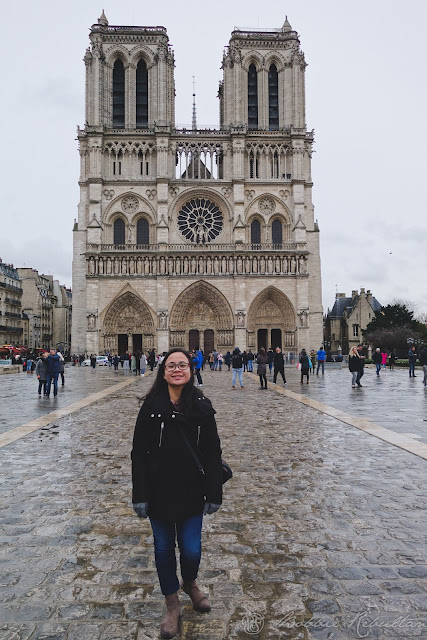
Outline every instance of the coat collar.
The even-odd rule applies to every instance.
[[[171,417],[174,412],[174,408],[170,400],[169,394],[167,389],[164,389],[145,407],[164,418]],[[201,395],[193,388],[191,415],[190,418],[204,418],[212,416],[216,413],[209,399]]]

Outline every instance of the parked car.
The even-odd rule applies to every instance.
[[[91,364],[90,359],[85,359],[82,363],[83,366],[90,366]]]
[[[96,362],[97,366],[107,366],[109,365],[108,358],[107,356],[97,356],[96,358]]]

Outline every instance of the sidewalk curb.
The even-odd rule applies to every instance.
[[[379,425],[365,418],[358,418],[333,407],[286,389],[279,387],[277,384],[269,382],[269,387],[275,392],[290,398],[308,406],[320,412],[330,416],[344,423],[354,427],[403,450],[427,460],[427,445],[407,436],[397,433]],[[258,375],[247,372],[253,379],[258,380]]]

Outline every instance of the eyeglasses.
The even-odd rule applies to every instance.
[[[182,371],[184,371],[190,366],[188,362],[181,362],[177,363],[169,363],[165,365],[165,369],[170,372],[171,372],[176,369],[178,369]]]

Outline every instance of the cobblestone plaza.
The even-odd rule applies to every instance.
[[[373,371],[366,370],[363,390],[352,391],[346,370],[328,370],[305,387],[300,386],[295,368],[286,368],[289,392],[270,385],[270,391],[260,392],[255,377],[245,374],[245,389],[232,391],[230,373],[204,371],[204,390],[215,406],[224,455],[236,475],[226,486],[223,506],[218,513],[205,518],[200,583],[210,594],[212,613],[202,615],[194,612],[185,593],[180,596],[183,607],[179,638],[188,640],[318,638],[405,638],[427,636],[426,490],[425,485],[425,391],[418,377],[410,385],[405,371],[385,372],[378,382]],[[5,640],[144,640],[156,637],[164,608],[154,564],[150,523],[136,519],[130,504],[130,450],[139,397],[149,388],[153,377],[129,379],[106,368],[97,370],[69,367],[57,401],[37,400],[35,380],[23,373],[2,380],[1,393],[11,407],[11,420],[3,424],[3,438],[37,415],[40,421],[29,434],[8,443],[0,440],[1,475],[1,524],[0,639]],[[364,432],[368,419],[402,439],[403,448]],[[14,413],[15,398],[28,397],[28,415]],[[409,440],[418,445],[418,456],[404,448]],[[81,409],[78,403],[89,402],[95,392],[104,396]],[[363,417],[357,429],[347,421]],[[334,406],[342,419],[333,417]],[[61,419],[52,411],[63,411]]]

